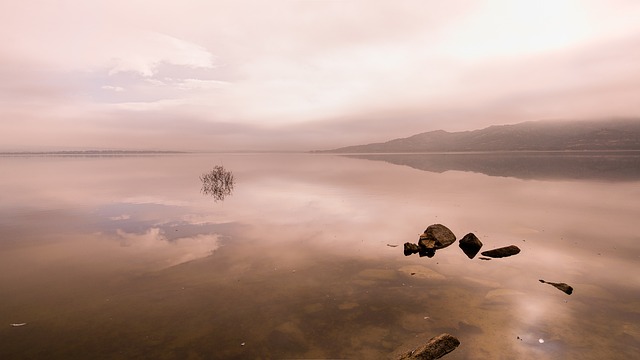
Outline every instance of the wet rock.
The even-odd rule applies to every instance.
[[[514,245],[510,245],[510,246],[494,249],[482,252],[481,255],[493,258],[499,258],[512,256],[517,254],[521,251],[518,247]]]
[[[454,350],[459,346],[460,342],[456,337],[446,333],[441,334],[430,339],[425,345],[403,354],[396,360],[431,360],[440,358]]]
[[[404,254],[407,256],[417,253],[422,257],[426,256],[431,258],[435,255],[435,251],[446,247],[452,244],[456,239],[455,235],[446,226],[439,224],[432,224],[420,236],[418,245],[408,242],[404,244]]]
[[[481,241],[477,238],[475,234],[471,233],[467,233],[459,242],[459,246],[467,256],[471,259],[475,257],[480,250],[483,245]]]
[[[542,283],[548,284],[553,286],[569,295],[571,295],[573,291],[573,288],[569,285],[565,283],[560,283],[548,282],[544,280],[540,279],[539,281]]]
[[[427,249],[433,249],[435,250],[444,248],[450,245],[455,242],[456,238],[452,231],[445,226],[440,224],[433,224],[428,227],[420,237],[418,244],[421,247]]]
[[[428,256],[426,257],[432,258],[435,254],[435,249],[428,249],[420,248],[419,255],[421,257]]]
[[[404,244],[404,255],[407,256],[414,254],[419,252],[420,250],[419,246],[416,244],[410,243],[408,242]]]
[[[433,251],[436,247],[436,243],[435,239],[429,238],[429,236],[425,233],[423,233],[420,237],[418,244],[421,248],[426,249],[433,249]]]

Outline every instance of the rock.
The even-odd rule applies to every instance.
[[[435,254],[435,250],[444,248],[452,244],[456,239],[455,235],[446,226],[439,224],[433,224],[428,227],[420,237],[418,243],[420,249],[419,256],[424,256],[433,257]]]
[[[483,260],[488,261],[493,259],[486,257],[485,257],[479,257],[480,260]]]
[[[540,279],[539,281],[542,283],[545,283],[553,286],[569,295],[571,295],[573,291],[573,288],[569,285],[565,283],[558,283],[548,282],[544,280]]]
[[[414,254],[419,252],[420,250],[419,246],[416,244],[410,243],[408,242],[404,244],[404,255],[407,256]]]
[[[428,249],[420,248],[419,255],[421,257],[428,256],[426,257],[432,258],[435,254],[435,249]]]
[[[475,257],[483,245],[481,241],[477,238],[475,234],[471,233],[467,233],[459,242],[459,246],[467,256],[471,259]]]
[[[481,254],[488,257],[495,258],[499,258],[506,257],[518,254],[521,250],[516,246],[514,245],[510,245],[510,246],[494,249],[482,252]]]
[[[435,239],[430,238],[426,233],[422,233],[424,234],[420,235],[419,241],[418,243],[421,248],[428,249],[435,249],[436,247],[436,243]]]
[[[440,358],[454,350],[459,346],[460,342],[456,337],[446,333],[441,334],[430,339],[425,345],[403,354],[396,360],[431,360]]]

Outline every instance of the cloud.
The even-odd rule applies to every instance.
[[[115,86],[105,85],[101,87],[102,89],[107,90],[118,92],[124,91],[124,88],[119,86]]]
[[[367,4],[356,1],[291,1],[271,3],[256,1],[185,1],[179,6],[159,1],[66,1],[64,6],[45,1],[30,4],[10,0],[0,3],[0,33],[6,40],[0,47],[0,88],[2,145],[68,144],[112,146],[119,137],[121,147],[160,146],[164,143],[173,148],[248,149],[309,149],[383,140],[440,128],[459,130],[552,117],[631,116],[639,112],[634,100],[640,89],[638,47],[640,4],[636,1],[545,1],[533,2],[493,1],[431,1]]]
[[[218,234],[199,234],[192,237],[183,237],[168,241],[159,228],[154,227],[148,229],[144,234],[130,233],[126,232],[120,229],[116,230],[116,237],[120,242],[122,246],[133,252],[144,252],[145,256],[153,259],[160,264],[162,268],[170,267],[196,259],[211,255],[220,246]]]
[[[150,77],[156,74],[159,65],[163,63],[198,68],[214,68],[214,56],[203,47],[174,37],[163,34],[142,32],[138,34],[138,38],[120,45],[119,48],[114,47],[114,53],[110,62],[108,74],[112,75],[122,72],[133,71],[145,77]]]
[[[214,90],[219,89],[230,84],[229,82],[217,80],[193,79],[185,79],[177,81],[176,88],[183,90]]]

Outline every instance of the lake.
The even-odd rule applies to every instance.
[[[336,359],[389,359],[445,331],[457,337],[462,344],[444,359],[631,359],[640,352],[640,155],[636,153],[332,155],[316,154],[176,154],[121,156],[0,156],[0,359]],[[493,260],[469,259],[455,243],[432,257],[403,256],[403,243],[416,243],[428,224],[445,224],[460,238],[472,231],[484,244],[482,251],[514,244],[522,250],[515,256]],[[220,201],[202,193],[200,176],[220,164],[235,175],[233,193]],[[570,296],[539,280],[571,284],[575,291]]]

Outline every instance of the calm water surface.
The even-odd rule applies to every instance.
[[[0,157],[0,359],[231,359],[322,358],[387,359],[445,331],[459,338],[462,344],[445,359],[631,359],[640,353],[640,231],[640,168],[637,155],[603,154],[570,159],[560,155],[537,155],[532,158],[482,155],[341,156],[296,154],[276,155],[189,155],[110,157]],[[403,242],[415,242],[429,224],[444,223],[459,237],[473,231],[484,244],[483,250],[514,244],[523,250],[516,256],[488,261],[467,258],[457,245],[438,251],[433,259],[402,255]],[[200,175],[218,164],[232,171],[236,180],[233,194],[220,202],[200,193]],[[571,284],[575,293],[567,295],[537,279]]]

